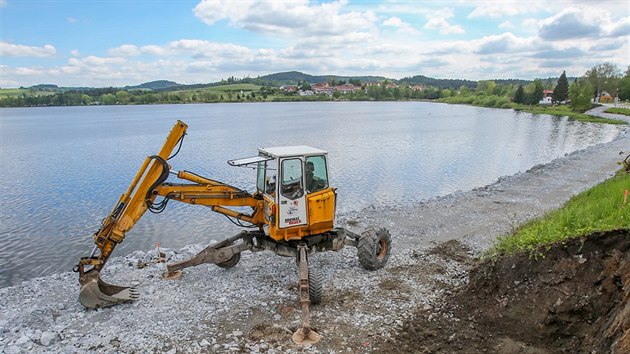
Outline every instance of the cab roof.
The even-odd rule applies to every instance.
[[[308,146],[301,145],[299,146],[293,146],[273,147],[259,148],[259,155],[263,156],[267,156],[275,158],[280,157],[298,156],[323,155],[327,154],[327,152],[323,150]]]
[[[308,146],[302,146],[293,146],[275,147],[259,148],[259,155],[251,157],[232,160],[227,161],[230,166],[243,166],[270,160],[277,158],[297,156],[327,155],[326,151]]]

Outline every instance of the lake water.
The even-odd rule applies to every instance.
[[[270,103],[29,108],[0,110],[0,287],[16,284],[25,279],[68,270],[93,249],[92,234],[128,185],[145,157],[157,152],[175,121],[179,118],[189,125],[188,135],[178,156],[170,161],[174,170],[188,170],[253,192],[255,180],[254,170],[227,166],[226,160],[255,155],[258,147],[289,145],[310,145],[329,151],[332,186],[338,187],[338,212],[359,210],[369,205],[405,206],[433,197],[490,184],[501,176],[514,174],[579,149],[615,139],[621,127],[574,122],[561,118],[493,109],[419,102],[355,102],[317,103]],[[147,213],[116,249],[114,256],[150,249],[159,241],[163,247],[175,248],[194,243],[206,244],[234,234],[239,230],[221,216],[206,208],[170,202],[164,214]]]

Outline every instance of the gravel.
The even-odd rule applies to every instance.
[[[618,167],[616,162],[621,160],[620,151],[630,152],[630,135],[627,131],[616,140],[567,155],[543,166],[536,166],[528,171],[502,178],[492,185],[425,201],[410,208],[372,206],[362,211],[339,215],[338,224],[359,233],[369,226],[387,227],[392,235],[392,254],[386,268],[371,272],[360,267],[354,247],[347,247],[340,251],[317,254],[311,257],[311,263],[323,270],[324,292],[321,305],[311,306],[311,324],[323,337],[321,342],[310,347],[296,346],[290,338],[301,322],[296,290],[297,272],[294,259],[277,256],[270,252],[244,253],[238,266],[225,270],[209,264],[187,269],[180,279],[165,281],[161,276],[166,267],[157,261],[157,250],[137,251],[127,256],[111,258],[102,276],[109,283],[137,286],[141,296],[139,301],[104,309],[85,310],[78,301],[78,276],[74,273],[64,273],[28,280],[19,285],[0,289],[0,353],[49,352],[78,353],[90,352],[113,353],[148,352],[177,353],[221,353],[368,352],[378,349],[379,344],[393,337],[417,307],[429,309],[437,305],[447,288],[466,283],[468,264],[447,252],[435,252],[435,246],[449,240],[458,240],[463,251],[475,256],[489,248],[497,236],[508,233],[521,223],[559,206],[575,194],[611,176]],[[206,245],[191,245],[179,250],[161,249],[171,262],[191,257]]]

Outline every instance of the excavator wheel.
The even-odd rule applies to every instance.
[[[317,268],[309,267],[308,273],[309,281],[309,299],[311,304],[320,304],[323,291],[323,275],[321,271]]]
[[[241,254],[240,253],[236,253],[228,260],[224,262],[218,263],[216,263],[216,265],[222,268],[227,269],[234,267],[239,262],[241,258]]]
[[[382,228],[377,231],[372,229],[364,232],[359,240],[357,247],[358,258],[361,265],[368,270],[377,270],[382,268],[387,263],[391,249],[391,235],[386,229]]]

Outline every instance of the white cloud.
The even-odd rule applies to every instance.
[[[514,24],[509,21],[504,21],[498,25],[498,28],[503,29],[514,29],[517,27]]]
[[[575,8],[569,8],[551,17],[545,19],[539,22],[539,36],[544,39],[553,41],[558,40],[593,37],[599,36],[602,31],[600,25],[603,20],[598,12],[592,11],[585,11]]]
[[[20,44],[12,44],[4,41],[0,41],[0,55],[4,56],[13,57],[48,57],[52,56],[56,54],[56,49],[51,45],[47,44],[42,47],[22,45]]]
[[[483,55],[502,53],[512,53],[516,55],[534,50],[534,38],[522,38],[516,36],[510,32],[508,32],[498,35],[485,36],[478,40],[474,41],[476,49],[475,48],[475,53]]]
[[[127,57],[136,56],[141,54],[141,50],[137,46],[129,44],[125,44],[118,47],[114,48],[108,50],[108,55],[112,56],[116,56]]]
[[[7,3],[6,0],[0,0],[0,7],[5,7]]]
[[[70,51],[70,54],[75,57],[78,57],[80,54],[79,50],[75,49],[74,49]]]
[[[466,32],[462,27],[458,25],[452,25],[446,20],[454,16],[453,10],[448,8],[444,8],[430,13],[426,15],[428,21],[423,28],[431,30],[439,30],[440,33],[445,35],[452,34],[462,34]]]
[[[547,8],[549,2],[537,1],[503,0],[499,2],[497,1],[488,2],[490,1],[476,1],[480,2],[467,17],[470,18],[480,18],[484,17],[495,18],[501,18],[509,16],[514,16],[538,12]]]
[[[383,26],[392,27],[399,29],[401,32],[410,33],[414,33],[415,31],[412,26],[408,23],[401,20],[400,18],[394,16],[389,18],[382,23]]]
[[[231,26],[242,28],[251,32],[297,39],[307,37],[324,37],[361,32],[367,33],[374,28],[377,18],[372,11],[343,11],[348,0],[342,0],[325,3],[313,4],[306,0],[279,1],[267,0],[247,0],[239,1],[217,0],[203,0],[193,10],[194,14],[207,24],[212,25],[221,20],[227,20]]]
[[[80,21],[76,18],[72,17],[67,17],[66,20],[69,23],[76,23]]]

